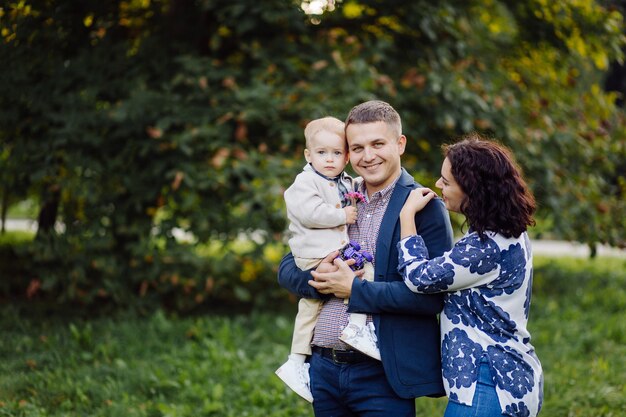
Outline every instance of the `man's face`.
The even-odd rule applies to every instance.
[[[401,156],[404,152],[407,138],[403,135],[398,136],[389,128],[385,122],[380,121],[371,123],[349,124],[346,130],[346,137],[348,142],[351,166],[365,181],[369,195],[381,190],[388,186],[401,174]]]

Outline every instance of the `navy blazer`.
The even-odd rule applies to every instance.
[[[399,213],[411,190],[422,185],[415,182],[412,176],[402,169],[402,174],[394,189],[382,221],[376,245],[375,274],[374,282],[357,279],[353,280],[352,291],[347,311],[357,313],[371,313],[374,321],[383,365],[388,381],[398,396],[405,398],[413,398],[423,396],[445,396],[442,382],[440,350],[440,331],[437,315],[443,308],[443,294],[417,294],[409,290],[397,270],[398,262],[397,244],[400,239]],[[448,213],[441,199],[435,198],[415,216],[417,232],[424,240],[431,258],[440,256],[453,246],[452,230]],[[306,282],[312,278],[309,271],[302,271],[296,266],[292,254],[287,254],[279,266],[278,279],[280,285],[296,295],[307,298],[325,299],[331,296],[319,293]]]

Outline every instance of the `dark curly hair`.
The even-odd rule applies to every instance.
[[[486,231],[499,233],[507,237],[517,237],[528,229],[526,228],[535,224],[533,217],[536,207],[535,201],[510,150],[497,142],[485,139],[477,133],[472,133],[461,138],[460,142],[443,146],[444,155],[449,159],[451,166],[451,173],[465,195],[460,208],[471,228],[483,238]]]

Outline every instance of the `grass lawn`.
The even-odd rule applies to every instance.
[[[29,312],[29,306],[0,306],[0,416],[235,416],[284,417],[313,416],[309,404],[289,391],[273,373],[287,356],[294,314],[272,313],[227,316],[209,315],[182,318],[158,312],[148,317],[119,313],[114,316],[87,320],[55,316],[47,317]],[[626,262],[615,259],[577,260],[571,259],[537,259],[530,326],[534,344],[545,369],[545,404],[540,416],[625,416],[626,410]],[[446,399],[418,399],[418,416],[442,416]]]

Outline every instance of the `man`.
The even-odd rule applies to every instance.
[[[297,295],[307,298],[322,298],[324,302],[316,325],[310,362],[310,386],[314,401],[313,406],[316,417],[381,416],[415,416],[414,397],[444,395],[441,375],[438,314],[443,306],[442,295],[418,295],[410,291],[397,271],[398,261],[397,243],[400,237],[399,213],[410,191],[419,186],[401,166],[401,155],[405,152],[406,138],[403,134],[399,114],[388,104],[381,101],[368,101],[352,108],[346,120],[346,134],[352,167],[362,178],[360,192],[366,196],[366,202],[358,205],[357,223],[349,227],[349,239],[359,242],[362,248],[374,254],[375,282],[360,280],[343,260],[333,260],[337,253],[329,255],[315,271],[302,271],[296,267],[292,255],[288,254],[281,262],[278,278],[280,285]],[[435,198],[414,218],[418,233],[425,241],[431,258],[439,256],[452,247],[452,232],[448,214],[441,200]],[[352,312],[368,313],[376,331],[381,361],[376,360],[353,349],[338,339]],[[349,298],[349,304],[344,303],[343,298]]]

